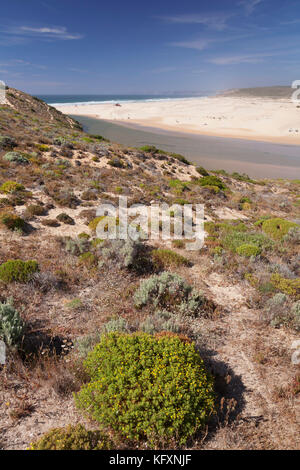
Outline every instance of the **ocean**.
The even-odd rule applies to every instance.
[[[146,102],[177,99],[175,100],[182,99],[210,96],[215,93],[211,91],[203,91],[202,93],[194,94],[166,94],[140,95],[136,94],[130,95],[119,94],[103,95],[92,94],[88,95],[41,95],[36,96],[41,99],[47,103],[53,106],[60,104],[93,104],[108,103],[131,102],[143,101]]]

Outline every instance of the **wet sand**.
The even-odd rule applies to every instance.
[[[77,115],[73,117],[83,124],[86,131],[93,134],[100,134],[114,142],[120,143],[127,146],[138,147],[145,145],[154,145],[164,150],[182,154],[195,164],[203,166],[209,170],[223,169],[229,172],[247,173],[250,177],[263,178],[282,178],[293,179],[300,178],[300,147],[296,145],[277,144],[273,143],[249,140],[190,134],[182,132],[167,131],[161,129],[146,127],[130,123],[123,124]]]

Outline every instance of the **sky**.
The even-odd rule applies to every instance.
[[[300,0],[150,0],[113,0],[109,1],[93,0],[11,0],[0,3],[0,79],[9,85],[34,94],[143,94],[188,93],[257,86],[289,85],[300,77]]]

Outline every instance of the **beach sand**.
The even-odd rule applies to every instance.
[[[199,98],[190,98],[155,101],[121,102],[119,106],[114,103],[58,105],[54,107],[66,114],[86,116],[115,122],[137,124],[142,126],[200,135],[226,137],[286,144],[300,145],[300,109],[289,97],[279,98],[255,96],[233,96],[229,95]]]

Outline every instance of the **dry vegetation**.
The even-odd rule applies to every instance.
[[[205,429],[187,442],[185,449],[299,449],[299,366],[291,363],[292,345],[300,331],[300,279],[299,266],[300,180],[255,181],[244,175],[228,174],[223,171],[207,174],[203,168],[197,169],[180,158],[151,148],[124,148],[83,132],[79,124],[37,99],[13,89],[7,91],[7,104],[0,108],[0,281],[0,303],[5,304],[9,299],[22,321],[22,334],[8,350],[6,365],[0,367],[0,449],[25,449],[53,427],[82,423],[89,429],[97,430],[97,423],[83,415],[75,406],[73,395],[87,380],[81,358],[97,343],[104,331],[143,331],[154,335],[168,330],[194,341],[206,366],[214,376],[217,410]],[[159,202],[183,204],[187,202],[205,204],[207,242],[201,251],[186,251],[184,241],[159,241],[143,243],[134,249],[98,240],[91,223],[96,215],[96,208],[103,202],[117,202],[120,194],[128,196],[128,204]],[[187,296],[181,309],[176,301],[163,312],[157,312],[151,302],[138,309],[134,299],[141,282],[164,272],[176,273],[196,292],[202,291],[201,309],[196,310]],[[24,272],[19,279],[6,263],[10,260],[37,261],[38,269]],[[124,439],[118,442],[119,448],[130,448],[131,444]]]

